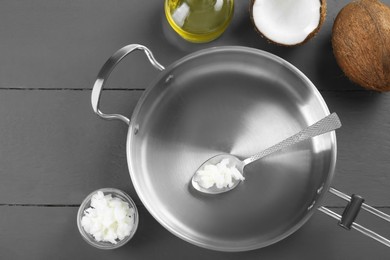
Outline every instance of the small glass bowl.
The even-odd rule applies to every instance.
[[[128,242],[132,238],[136,231],[138,226],[138,222],[139,218],[137,209],[135,204],[131,197],[124,192],[120,190],[113,188],[103,188],[94,191],[87,196],[82,203],[79,208],[77,216],[77,225],[80,233],[85,241],[91,245],[97,248],[101,249],[105,249],[105,250],[118,248],[122,246]],[[103,241],[96,241],[92,235],[87,233],[84,229],[81,224],[81,220],[84,215],[85,209],[89,208],[91,203],[91,197],[99,191],[103,191],[104,195],[111,194],[113,198],[114,196],[121,199],[129,204],[129,207],[134,209],[134,215],[133,219],[134,223],[133,228],[131,231],[130,235],[126,237],[122,240],[118,240],[117,244],[112,243]]]

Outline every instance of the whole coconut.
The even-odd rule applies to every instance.
[[[332,41],[333,51],[338,64],[349,79],[358,84],[368,89],[378,91],[390,91],[390,7],[376,0],[358,0],[350,3],[343,8],[337,16],[333,26],[332,37]]]

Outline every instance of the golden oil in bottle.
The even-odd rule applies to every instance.
[[[234,4],[233,0],[165,0],[165,13],[169,24],[181,37],[188,41],[197,43],[208,42],[213,40],[220,36],[224,32],[231,20],[234,10]]]

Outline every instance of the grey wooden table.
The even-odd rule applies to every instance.
[[[126,125],[120,122],[103,121],[93,114],[90,103],[91,88],[100,67],[113,52],[126,44],[139,43],[148,46],[163,65],[167,65],[191,52],[211,46],[242,45],[269,51],[291,62],[310,78],[320,91],[331,110],[339,113],[344,125],[338,133],[338,164],[333,186],[350,194],[357,193],[363,195],[367,202],[390,214],[390,94],[382,94],[366,91],[348,81],[338,67],[332,54],[330,39],[332,24],[337,13],[348,1],[328,0],[328,10],[326,22],[318,35],[304,46],[289,48],[278,47],[267,43],[253,31],[248,14],[248,1],[237,1],[233,21],[222,37],[212,43],[196,45],[187,43],[177,37],[168,27],[163,14],[163,0],[71,0],[1,0],[0,8],[0,259],[312,259],[390,259],[390,249],[353,231],[348,232],[338,228],[334,220],[318,212],[298,231],[281,242],[263,249],[240,253],[222,253],[196,247],[175,237],[154,220],[141,203],[131,183],[127,168],[125,155]],[[140,226],[133,240],[121,249],[104,251],[93,248],[83,241],[76,227],[76,213],[81,202],[88,193],[103,187],[114,187],[124,190],[134,198],[140,211]],[[103,111],[130,115],[144,89],[157,74],[142,54],[135,53],[131,59],[123,62],[113,74],[107,90],[103,94]],[[390,225],[362,213],[357,220],[389,237]],[[329,198],[325,204],[341,212],[345,202]]]

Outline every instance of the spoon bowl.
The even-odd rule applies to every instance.
[[[224,159],[228,159],[229,161],[228,167],[236,167],[238,171],[243,175],[245,163],[239,159],[235,156],[230,154],[220,154],[211,158],[206,161],[201,165],[193,176],[191,180],[191,183],[194,188],[199,191],[203,193],[212,194],[218,194],[226,192],[231,190],[235,188],[241,181],[234,178],[232,178],[233,185],[228,187],[218,188],[214,184],[213,186],[209,188],[205,188],[200,185],[199,184],[197,179],[198,177],[198,172],[208,165],[215,165],[219,163]]]

